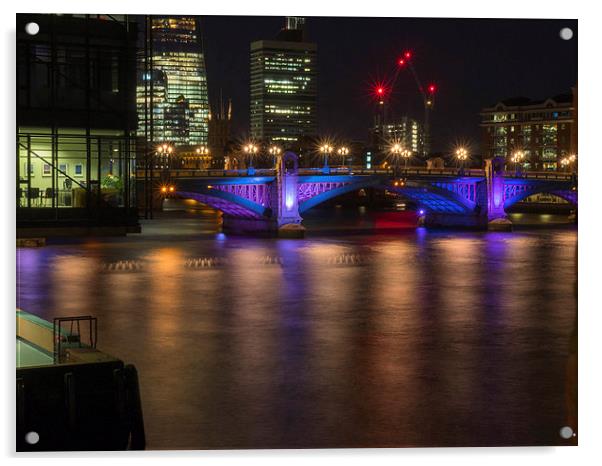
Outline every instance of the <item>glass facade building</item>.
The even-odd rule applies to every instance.
[[[205,64],[198,19],[194,17],[171,17],[153,16],[146,18],[146,41],[140,70],[138,74],[137,101],[139,121],[138,136],[145,138],[151,143],[166,142],[176,145],[207,145],[209,107]]]
[[[317,132],[317,48],[316,44],[302,41],[301,31],[284,29],[280,35],[283,40],[263,40],[250,43],[250,134],[252,139],[269,143],[279,144],[286,148],[298,142],[301,138],[315,136]],[[290,27],[301,27],[303,23],[299,17],[293,23],[289,17],[286,25]]]
[[[118,227],[126,231],[137,231],[138,227],[134,180],[136,113],[135,100],[136,48],[137,25],[126,17],[91,15],[59,15],[19,14],[17,18],[17,85],[16,200],[18,229],[60,227]],[[34,22],[41,26],[38,34],[30,35],[25,32],[25,23]]]

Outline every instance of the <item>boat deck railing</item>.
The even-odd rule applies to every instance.
[[[90,316],[74,316],[72,317],[55,317],[53,320],[53,352],[55,363],[60,362],[66,348],[82,348],[86,347],[96,349],[97,341],[97,318]],[[82,325],[85,331],[87,325],[87,341],[82,340]],[[67,332],[63,325],[68,326],[69,330]]]

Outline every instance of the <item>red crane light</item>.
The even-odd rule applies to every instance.
[[[432,85],[429,85],[428,89],[430,93],[434,93],[436,90],[436,86],[434,84],[430,84]]]
[[[412,55],[410,51],[406,51],[404,54],[404,55],[406,59],[410,59]]]
[[[381,86],[380,86],[376,88],[376,93],[379,95],[383,95],[384,93],[384,88]]]
[[[399,59],[398,63],[401,67],[402,66],[405,64],[405,61],[402,57],[401,59]]]

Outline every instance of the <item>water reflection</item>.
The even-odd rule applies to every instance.
[[[203,237],[178,236],[172,223],[164,231],[159,220],[141,237],[18,250],[18,302],[24,309],[50,319],[55,316],[90,313],[99,317],[99,347],[137,365],[140,374],[149,448],[217,448],[560,444],[558,429],[566,424],[565,384],[568,343],[576,310],[574,293],[576,230],[542,230],[507,233],[435,232],[422,229],[366,236],[318,237],[301,240],[286,240],[239,238],[209,233]],[[133,272],[104,272],[101,265],[122,260],[140,261],[145,266]],[[219,258],[220,267],[187,268],[187,260],[201,257]],[[186,231],[212,230],[186,222]],[[361,261],[332,261],[332,257],[360,257]]]

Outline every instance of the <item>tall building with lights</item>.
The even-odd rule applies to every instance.
[[[250,134],[252,139],[281,145],[286,149],[305,137],[315,136],[317,132],[317,44],[304,41],[304,18],[289,17],[275,40],[262,40],[251,43],[250,51]]]
[[[383,125],[382,119],[381,115],[376,115],[374,122],[374,126],[370,130],[370,134],[371,146],[385,152],[388,150],[388,146],[393,142],[399,143],[405,148],[411,151],[416,155],[422,154],[424,146],[424,137],[423,126],[416,120],[407,116],[393,119]]]
[[[575,99],[571,92],[540,100],[534,100],[524,97],[519,97],[503,100],[491,106],[481,109],[481,121],[484,156],[489,158],[496,156],[510,158],[514,152],[521,151],[525,157],[524,168],[536,170],[561,170],[560,161],[576,149]]]
[[[206,72],[198,19],[194,17],[174,17],[152,16],[147,21],[147,43],[145,49],[144,65],[139,74],[137,90],[137,101],[139,121],[138,136],[145,137],[151,142],[169,142],[176,146],[189,145],[206,145],[208,138],[208,126],[209,108]]]

